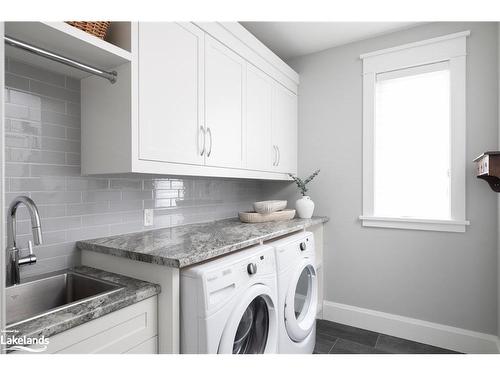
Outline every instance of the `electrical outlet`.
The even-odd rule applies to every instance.
[[[144,226],[153,226],[154,218],[154,213],[153,209],[144,209]]]

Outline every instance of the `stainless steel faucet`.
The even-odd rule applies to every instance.
[[[29,251],[29,255],[20,258],[20,250],[17,246],[16,237],[16,213],[20,204],[24,204],[27,208],[31,218],[31,222],[33,237],[33,241],[35,245],[39,245],[43,243],[40,217],[37,207],[33,200],[25,196],[17,196],[11,203],[7,212],[7,250],[6,254],[7,258],[7,273],[6,286],[9,286],[20,283],[20,265],[32,264],[36,262],[36,256],[33,252],[33,244],[30,240],[28,243]]]

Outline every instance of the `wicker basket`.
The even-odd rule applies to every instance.
[[[101,39],[104,39],[109,28],[111,22],[105,21],[88,22],[84,21],[67,21],[68,24],[95,36]]]

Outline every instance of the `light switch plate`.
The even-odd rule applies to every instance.
[[[154,220],[154,213],[153,209],[144,209],[144,226],[153,226]]]

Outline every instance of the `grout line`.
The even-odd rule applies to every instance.
[[[336,338],[332,346],[328,352],[328,354],[330,354],[335,346],[339,340],[339,338]]]
[[[376,342],[375,343],[374,348],[376,348],[381,334],[379,333],[378,333]]]

